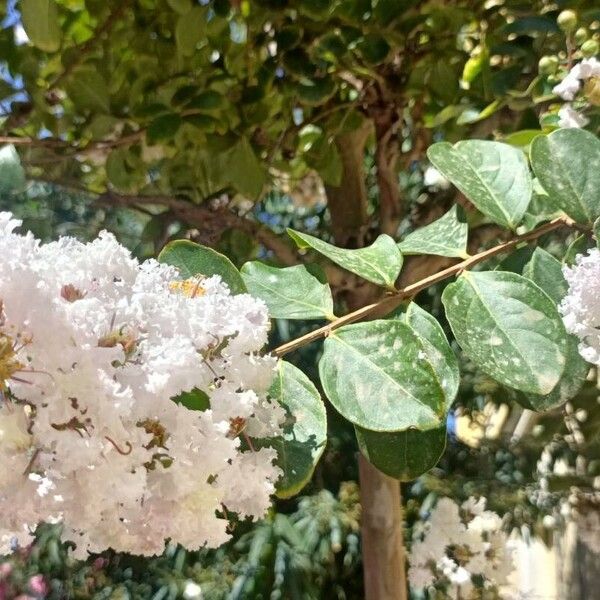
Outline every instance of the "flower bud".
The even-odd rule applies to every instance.
[[[574,35],[574,39],[576,44],[579,45],[583,44],[588,38],[589,37],[589,33],[587,29],[583,27],[579,27],[581,28],[578,28]]]
[[[557,19],[557,23],[561,30],[567,33],[570,33],[574,31],[577,25],[577,15],[574,11],[570,10],[564,10],[559,14]]]
[[[538,67],[539,73],[545,75],[551,75],[557,72],[559,64],[558,58],[555,56],[544,56],[539,60]]]
[[[590,39],[583,43],[580,49],[582,53],[585,58],[590,58],[598,54],[600,50],[600,47],[597,40]]]

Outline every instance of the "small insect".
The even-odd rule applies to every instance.
[[[0,333],[0,391],[5,392],[8,388],[8,380],[13,378],[16,373],[23,370],[25,366],[17,359],[17,352],[13,340],[7,335],[3,333]]]
[[[205,290],[201,285],[204,278],[203,276],[197,276],[181,281],[173,281],[169,283],[169,288],[172,292],[180,294],[188,298],[194,298],[205,294]]]
[[[241,435],[244,440],[252,452],[256,452],[254,447],[251,439],[245,430],[247,423],[246,419],[242,417],[236,417],[230,419],[230,426],[228,436],[231,439]]]

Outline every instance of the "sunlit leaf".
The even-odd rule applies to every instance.
[[[288,229],[288,233],[300,248],[311,248],[328,258],[345,269],[354,273],[367,280],[382,286],[393,288],[395,281],[399,274],[402,264],[402,256],[393,239],[386,235],[380,235],[371,246],[358,249],[345,249],[336,247],[313,236],[290,229]]]
[[[514,230],[524,215],[531,198],[532,190],[532,182],[526,159],[522,151],[509,145],[498,142],[477,140],[469,140],[452,145],[446,142],[436,143],[430,147],[427,154],[434,166],[448,179],[483,213],[495,222]]]
[[[384,320],[349,325],[334,331],[325,339],[324,352],[319,364],[320,378],[326,395],[337,410],[352,423],[374,431],[400,431],[411,427],[426,430],[438,427],[445,421],[447,399],[441,380],[443,374],[437,372],[435,363],[422,339],[409,325],[398,320]]]
[[[580,223],[592,224],[600,214],[600,141],[594,134],[581,129],[569,128],[555,131],[547,136],[543,135],[536,138],[531,144],[531,158],[532,166],[538,179],[548,194],[550,203]]]
[[[515,273],[493,271],[489,272],[466,272],[444,290],[442,299],[450,325],[458,342],[467,356],[486,373],[501,383],[522,391],[538,394],[549,394],[557,384],[565,366],[566,358],[567,336],[556,306],[549,296],[528,279]]]
[[[333,301],[330,288],[323,274],[315,264],[309,267],[302,265],[284,268],[276,268],[257,261],[245,263],[241,270],[242,277],[250,294],[263,300],[267,305],[270,316],[274,318],[297,319],[333,319]]]
[[[455,205],[445,214],[435,221],[408,234],[398,245],[402,253],[406,255],[413,254],[429,254],[443,256],[464,258],[468,256],[466,251],[468,232],[468,226],[463,215],[459,214],[459,207]]]

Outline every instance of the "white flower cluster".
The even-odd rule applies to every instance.
[[[445,591],[451,598],[470,597],[474,588],[473,575],[481,576],[485,588],[493,588],[497,591],[498,587],[506,583],[509,575],[514,569],[510,544],[507,537],[501,529],[501,519],[495,512],[485,510],[485,497],[478,500],[470,498],[459,507],[451,498],[440,498],[426,523],[424,533],[412,545],[409,562],[410,566],[408,575],[411,588],[422,590],[435,584],[445,586]]]
[[[577,336],[580,340],[579,351],[584,359],[593,364],[600,365],[600,250],[592,249],[587,254],[578,256],[575,263],[572,267],[564,267],[563,272],[569,286],[568,292],[558,308],[563,316],[563,321],[568,332]]]
[[[274,406],[266,393],[273,376],[275,359],[257,354],[265,344],[269,325],[265,304],[245,294],[232,295],[218,277],[178,281],[175,269],[152,260],[141,264],[107,232],[88,245],[67,237],[43,246],[32,236],[13,233],[20,222],[0,212],[0,528],[0,553],[8,553],[15,543],[27,544],[38,521],[63,522],[63,539],[75,542],[77,557],[109,548],[147,556],[161,552],[167,539],[191,549],[222,544],[227,538],[228,510],[253,518],[265,514],[280,471],[273,463],[277,453],[269,448],[255,449],[250,439],[279,434],[286,412],[278,405]],[[210,409],[193,411],[173,400],[184,392],[209,400]]]
[[[589,79],[600,77],[600,62],[594,56],[593,58],[585,59],[573,66],[561,82],[553,88],[553,92],[568,103],[561,107],[558,114],[559,118],[559,127],[564,128],[578,128],[585,127],[589,122],[586,116],[578,111],[570,104],[576,97],[585,81]]]

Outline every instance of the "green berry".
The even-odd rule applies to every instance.
[[[555,56],[544,56],[539,60],[538,67],[539,73],[545,75],[550,75],[556,73],[559,65],[559,59]]]
[[[577,15],[574,11],[570,10],[564,10],[558,15],[557,22],[558,26],[565,32],[570,33],[574,31],[577,25]]]
[[[599,53],[600,47],[597,40],[589,39],[581,46],[581,50],[582,54],[585,58],[589,58],[595,56]]]

